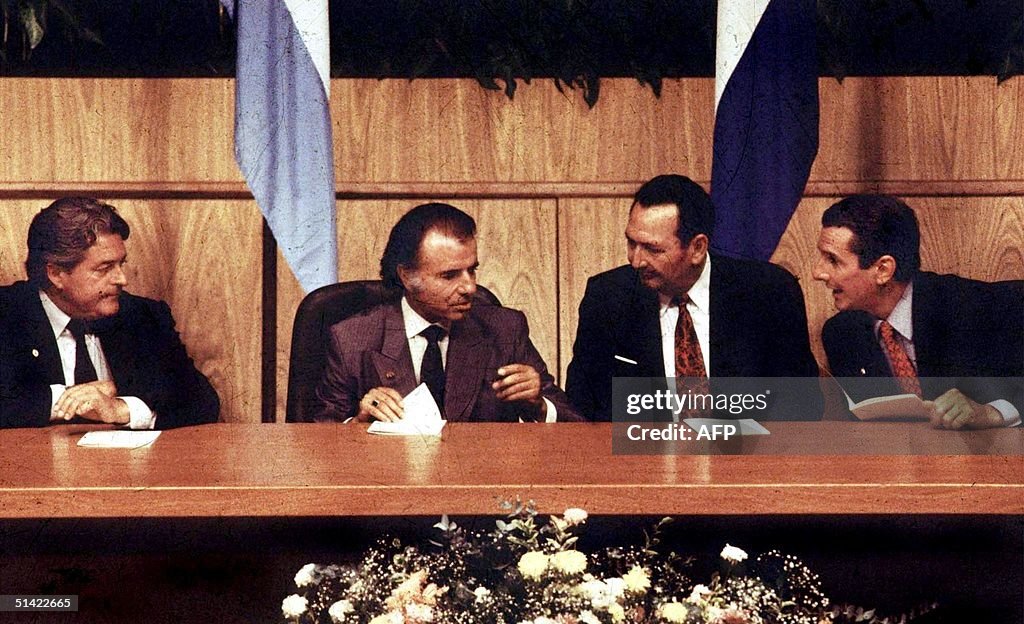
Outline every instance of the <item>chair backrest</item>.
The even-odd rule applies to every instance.
[[[287,422],[309,422],[313,420],[315,405],[315,390],[324,373],[331,326],[341,321],[378,305],[399,300],[401,294],[386,290],[380,280],[362,280],[336,283],[322,287],[308,294],[299,305],[293,327],[290,361],[286,415]],[[501,305],[496,296],[484,287],[478,285],[476,296],[481,304]]]

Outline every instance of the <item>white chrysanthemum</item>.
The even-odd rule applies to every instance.
[[[673,601],[661,605],[658,609],[658,613],[659,617],[669,622],[680,624],[685,621],[688,613],[688,608],[682,603]]]
[[[563,513],[564,520],[571,526],[579,525],[586,521],[588,517],[588,513],[582,508],[568,508]]]
[[[588,610],[585,610],[578,615],[578,621],[584,624],[601,624],[600,620],[596,617],[594,613]]]
[[[611,604],[608,608],[608,612],[614,622],[622,622],[625,618],[625,612],[624,608],[618,602]]]
[[[477,602],[483,601],[486,597],[490,595],[490,590],[483,586],[479,586],[474,590],[475,600]]]
[[[557,570],[565,574],[570,575],[580,574],[585,571],[587,564],[587,559],[585,554],[576,550],[568,550],[555,553],[551,558],[551,565]]]
[[[313,583],[314,579],[313,575],[315,568],[315,564],[310,563],[303,566],[297,573],[294,578],[296,586],[300,588],[304,587]]]
[[[689,598],[690,601],[695,603],[701,601],[705,595],[710,594],[711,590],[707,586],[702,584],[699,584],[694,586],[694,587]]]
[[[283,616],[287,619],[296,619],[306,612],[308,605],[307,599],[296,594],[292,594],[285,598],[282,603],[282,610]]]
[[[605,582],[595,579],[591,579],[577,585],[576,589],[591,605],[595,609],[602,610],[606,609],[614,602],[614,598],[611,593],[610,589]]]
[[[523,554],[517,565],[518,569],[524,578],[538,580],[547,568],[549,560],[548,555],[538,551],[531,551]]]
[[[612,577],[605,580],[604,582],[612,599],[616,600],[623,597],[626,589],[625,583],[621,577]]]
[[[350,601],[346,599],[342,599],[332,604],[328,610],[328,613],[333,623],[338,624],[344,623],[346,614],[354,612],[354,607]]]
[[[634,593],[645,593],[650,586],[650,579],[645,569],[635,564],[627,574],[622,577],[626,591]]]
[[[726,544],[720,554],[723,559],[731,563],[738,563],[748,558],[748,554],[746,552],[739,548]]]

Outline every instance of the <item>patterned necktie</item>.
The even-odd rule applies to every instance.
[[[891,324],[886,321],[882,321],[879,328],[883,346],[889,359],[893,375],[905,393],[911,393],[922,396],[922,389],[914,366],[910,360],[906,351],[897,339],[895,331]]]
[[[445,373],[443,368],[440,348],[438,342],[446,333],[444,329],[435,325],[431,325],[419,333],[428,340],[428,345],[423,357],[421,368],[421,381],[426,384],[444,418],[444,403]]]
[[[706,394],[709,389],[704,361],[700,345],[692,318],[686,306],[691,301],[686,294],[673,301],[678,305],[679,313],[676,325],[674,342],[675,358],[676,390],[679,395],[692,394]],[[707,415],[707,410],[696,409],[684,410],[680,414],[680,418],[696,417]]]
[[[66,327],[70,331],[75,340],[76,346],[76,351],[74,377],[73,381],[75,385],[95,381],[98,379],[96,371],[92,363],[87,350],[85,342],[85,334],[90,332],[87,326],[82,320],[71,319]]]

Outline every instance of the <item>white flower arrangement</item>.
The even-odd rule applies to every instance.
[[[282,612],[285,618],[289,620],[296,620],[307,612],[308,604],[306,597],[293,594],[285,598],[282,603]]]
[[[404,546],[395,540],[382,540],[354,566],[304,565],[294,577],[299,593],[288,596],[281,605],[285,621],[303,624],[840,624],[875,621],[858,617],[866,612],[834,609],[821,591],[819,579],[794,557],[773,551],[751,559],[744,550],[727,544],[720,553],[727,565],[706,583],[695,583],[691,577],[693,559],[659,551],[659,536],[669,519],[659,522],[643,547],[612,547],[590,554],[576,548],[577,532],[587,519],[586,511],[574,507],[540,525],[533,504],[516,501],[506,503],[507,519],[497,521],[493,533],[467,532],[445,517],[436,526],[443,536],[421,547]]]
[[[746,552],[739,548],[726,544],[720,554],[721,558],[728,562],[735,564],[740,563],[748,558],[748,554]]]

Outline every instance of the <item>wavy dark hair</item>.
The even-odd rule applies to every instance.
[[[834,204],[825,211],[821,221],[823,227],[845,227],[852,231],[853,237],[850,242],[850,250],[858,256],[860,269],[868,268],[883,255],[891,255],[897,263],[893,278],[899,282],[909,282],[920,269],[920,238],[919,225],[913,210],[899,198],[886,195],[861,194],[850,196]]]
[[[404,291],[404,286],[398,276],[398,267],[416,268],[420,247],[427,233],[434,230],[461,241],[465,241],[474,237],[476,233],[476,225],[474,219],[464,212],[453,206],[442,203],[429,203],[417,206],[402,216],[392,229],[381,260],[380,274],[385,287],[393,291]]]
[[[131,228],[112,206],[90,197],[67,197],[55,201],[38,213],[33,219],[29,227],[27,240],[28,252],[25,264],[30,283],[44,291],[52,286],[47,274],[47,264],[53,264],[69,272],[82,261],[86,252],[96,241],[99,235],[116,234],[127,241]]]

